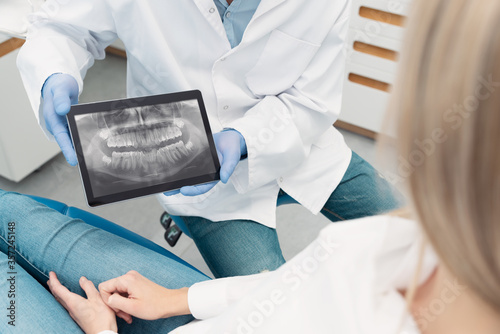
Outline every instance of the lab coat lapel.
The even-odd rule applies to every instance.
[[[243,45],[261,37],[269,32],[269,24],[273,24],[277,20],[271,20],[271,23],[264,23],[265,20],[260,20],[263,18],[273,9],[287,0],[262,0],[258,7],[256,11],[248,25],[244,33],[243,38],[240,45]]]
[[[261,2],[258,7],[254,15],[252,20],[255,20],[262,15],[266,13],[286,0],[261,0]]]
[[[193,0],[196,5],[202,14],[207,20],[221,38],[226,42],[229,49],[231,49],[231,46],[227,37],[223,24],[221,20],[217,9],[215,5],[214,0]],[[180,1],[186,1],[182,0]]]

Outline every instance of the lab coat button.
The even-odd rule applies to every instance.
[[[210,8],[209,12],[212,13],[216,12],[215,11],[215,8],[211,7],[213,8]]]
[[[280,177],[279,182],[282,183],[283,181],[283,177]]]
[[[222,108],[225,110],[229,109],[229,107],[230,106],[226,105]]]
[[[219,60],[221,61],[225,61],[226,59],[226,57],[224,57]]]

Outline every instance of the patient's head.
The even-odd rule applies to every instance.
[[[408,178],[409,193],[416,213],[433,246],[449,270],[485,301],[500,312],[500,57],[500,1],[482,0],[418,0],[408,26],[408,37],[401,64],[399,78],[390,107],[393,115],[400,113],[398,150],[400,155],[412,163],[415,170]]]

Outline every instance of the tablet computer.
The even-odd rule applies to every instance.
[[[84,190],[89,206],[97,206],[142,196],[174,190],[186,186],[211,182],[219,180],[220,165],[200,90],[186,92],[74,105],[67,116],[70,131],[77,157]]]

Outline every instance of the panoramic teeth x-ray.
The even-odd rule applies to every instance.
[[[181,102],[122,109],[113,111],[93,113],[75,117],[82,144],[84,157],[90,177],[94,194],[98,196],[119,191],[134,189],[162,182],[204,174],[209,170],[213,170],[211,153],[196,99]]]

